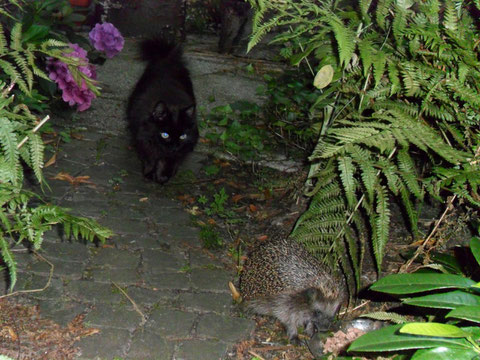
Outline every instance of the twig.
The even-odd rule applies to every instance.
[[[36,126],[35,127],[32,132],[35,133],[50,119],[49,115],[48,115]],[[17,146],[17,150],[19,149],[25,144],[29,137],[27,134]]]
[[[52,277],[53,277],[54,267],[53,263],[52,263],[35,251],[32,252],[43,261],[47,263],[50,267],[49,276],[46,284],[43,288],[27,290],[21,290],[0,296],[0,299],[18,295],[20,294],[29,293],[41,292],[46,290],[50,285]]]
[[[256,357],[261,360],[265,360],[265,358],[264,358],[255,352],[251,350],[248,350],[248,353],[251,355]]]
[[[399,273],[407,272],[408,269],[418,256],[423,253],[426,246],[430,240],[437,231],[440,225],[444,220],[447,214],[453,207],[453,202],[456,200],[457,196],[456,194],[450,198],[444,211],[441,216],[439,220],[437,220],[435,225],[433,229],[428,236],[418,248],[412,258],[409,259],[405,264],[400,267]]]
[[[348,313],[351,313],[357,310],[362,307],[366,306],[367,305],[371,302],[371,300],[367,300],[362,303],[354,308],[350,310],[347,309],[342,312],[341,312],[338,314],[339,316],[344,315]]]
[[[118,285],[114,282],[111,283],[130,301],[134,308],[137,313],[139,313],[142,319],[140,326],[141,324],[141,326],[145,324],[146,320],[146,318],[133,299]]]

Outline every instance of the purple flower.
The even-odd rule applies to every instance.
[[[91,106],[91,101],[96,97],[92,90],[87,85],[84,79],[81,80],[81,86],[76,82],[66,64],[58,59],[52,58],[47,59],[47,69],[49,72],[49,77],[54,81],[62,91],[62,99],[71,106],[77,105],[77,111],[83,111],[87,109]],[[95,67],[88,63],[87,52],[76,44],[69,44],[73,51],[65,54],[65,56],[78,58],[82,60],[83,65],[78,66],[78,70],[91,79],[96,79]]]
[[[99,51],[104,52],[108,58],[112,58],[114,56],[123,49],[124,43],[124,39],[119,31],[113,24],[109,23],[97,23],[94,28],[90,31],[89,36],[90,41],[94,48]]]

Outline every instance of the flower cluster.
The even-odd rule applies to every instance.
[[[89,33],[89,38],[91,43],[96,50],[106,53],[107,58],[111,58],[123,49],[124,43],[124,39],[119,31],[113,24],[107,22],[101,24],[97,23],[93,29]]]
[[[49,76],[58,86],[62,91],[62,99],[71,106],[77,104],[77,111],[83,111],[87,109],[91,106],[91,101],[96,97],[92,90],[88,86],[84,79],[81,80],[81,86],[76,82],[72,74],[65,63],[57,59],[49,58],[47,65],[47,69],[49,72]],[[87,52],[78,45],[76,44],[69,44],[73,51],[63,55],[70,57],[73,57],[81,59],[84,65],[78,66],[78,70],[91,79],[96,79],[95,66],[88,64]]]

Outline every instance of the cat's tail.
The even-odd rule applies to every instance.
[[[180,59],[182,55],[182,50],[181,46],[171,41],[169,41],[160,36],[159,36],[144,40],[140,44],[140,55],[143,60],[147,61],[151,61],[159,59],[169,58],[174,59]]]

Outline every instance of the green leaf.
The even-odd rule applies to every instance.
[[[442,346],[430,349],[423,349],[416,351],[414,355],[411,358],[411,360],[467,360],[471,360],[478,356],[478,353],[471,349],[455,349]]]
[[[433,294],[414,298],[404,299],[402,302],[405,304],[417,306],[436,308],[450,309],[454,309],[460,306],[471,305],[475,305],[480,306],[480,296],[469,293],[462,291],[454,291],[445,293]]]
[[[392,274],[381,279],[371,286],[371,290],[393,294],[408,294],[440,289],[453,288],[465,289],[476,284],[474,281],[463,276],[447,274],[428,274],[417,273],[413,274]]]
[[[480,305],[471,305],[469,306],[462,306],[455,309],[449,312],[446,316],[448,318],[457,318],[466,320],[474,322],[480,323]]]
[[[445,338],[439,337],[417,336],[401,333],[399,331],[404,325],[393,325],[377,330],[368,333],[355,340],[348,349],[349,352],[354,351],[356,352],[361,351],[375,352],[392,351],[426,348],[433,348],[441,346],[457,349],[469,349],[471,346],[464,338]]]
[[[420,323],[416,322],[406,324],[400,329],[400,333],[425,336],[435,336],[449,338],[466,338],[471,335],[460,328],[456,326],[448,324],[438,323]]]
[[[476,260],[478,265],[480,265],[480,239],[477,237],[473,237],[470,242],[470,247],[471,251],[474,256]]]

